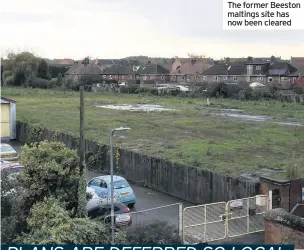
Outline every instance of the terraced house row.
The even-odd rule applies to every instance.
[[[299,78],[303,77],[304,71],[304,57],[293,57],[289,60],[284,60],[275,57],[267,58],[255,58],[249,57],[247,58],[226,58],[220,61],[216,61],[210,58],[181,58],[169,59],[164,63],[160,64],[157,60],[153,59],[143,60],[122,60],[112,59],[94,60],[86,65],[79,63],[73,64],[65,74],[65,79],[72,79],[76,81],[83,75],[98,75],[106,82],[116,82],[120,83],[137,80],[141,83],[152,84],[172,83],[185,84],[208,82],[208,83],[217,82],[224,82],[228,84],[250,83],[255,82],[266,84],[274,83],[279,84],[291,84]]]

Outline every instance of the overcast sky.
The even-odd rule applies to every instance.
[[[18,52],[25,50],[31,51],[40,56],[52,58],[69,58],[80,59],[86,56],[102,58],[119,58],[133,55],[141,55],[171,57],[176,56],[183,57],[190,53],[194,53],[216,58],[227,57],[268,56],[274,55],[286,58],[293,56],[304,56],[304,31],[222,31],[222,0],[119,0],[11,0],[7,1],[1,0],[0,11],[1,53],[5,55],[8,49]]]

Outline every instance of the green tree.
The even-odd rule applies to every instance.
[[[85,218],[71,218],[69,212],[64,209],[65,205],[54,198],[46,198],[41,202],[37,203],[31,208],[29,216],[27,219],[27,223],[30,233],[24,234],[15,241],[16,243],[25,244],[108,244],[110,241],[106,230],[104,224]]]
[[[43,201],[44,197],[54,197],[65,204],[68,211],[71,211],[74,217],[79,211],[84,211],[84,207],[79,207],[78,204],[87,204],[83,200],[81,203],[78,199],[79,196],[85,197],[85,194],[78,195],[79,183],[83,183],[83,176],[80,176],[79,169],[80,163],[76,151],[68,149],[63,143],[55,142],[45,142],[35,143],[30,147],[26,145],[22,149],[20,157],[20,162],[25,167],[19,177],[19,183],[25,191],[27,195],[26,196],[25,212],[29,212],[29,210],[35,202]]]
[[[36,56],[31,53],[27,52],[23,52],[19,54],[9,53],[7,57],[8,57],[9,64],[8,68],[12,70],[12,74],[13,78],[12,79],[14,80],[13,85],[17,86],[21,86],[25,84],[28,78],[35,76],[36,76],[39,62],[39,60]]]
[[[37,73],[37,77],[48,80],[51,78],[50,75],[49,67],[48,66],[47,62],[43,59],[42,59],[39,64],[38,66]]]
[[[58,73],[57,78],[57,85],[60,86],[61,85],[63,80],[62,75],[61,73]]]
[[[87,65],[90,63],[90,57],[86,57],[82,60],[82,64]]]

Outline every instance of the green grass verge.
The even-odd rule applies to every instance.
[[[248,122],[227,118],[211,116],[210,112],[223,108],[242,109],[246,114],[261,115],[268,115],[277,120],[283,120],[290,117],[304,119],[304,106],[299,104],[283,103],[275,101],[243,101],[219,99],[211,99],[212,106],[207,109],[205,98],[158,97],[145,94],[139,95],[133,95],[113,93],[85,93],[85,138],[90,139],[108,144],[109,138],[108,134],[112,128],[123,126],[132,127],[131,131],[116,133],[115,144],[127,149],[185,164],[215,171],[221,173],[232,175],[236,175],[247,172],[251,173],[261,168],[284,168],[293,153],[303,158],[304,152],[304,127],[278,125],[268,122]],[[71,132],[76,135],[79,133],[79,93],[36,89],[2,88],[2,96],[17,100],[17,119],[32,124],[37,124],[63,132]],[[178,110],[173,112],[136,112],[112,110],[96,107],[97,104],[158,104],[170,108],[174,108]]]

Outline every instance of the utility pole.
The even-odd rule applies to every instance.
[[[80,165],[79,163],[80,176],[78,190],[78,209],[77,213],[78,217],[83,218],[87,216],[87,210],[86,191],[85,170],[86,169],[85,164],[85,151],[84,130],[84,89],[82,85],[80,88],[80,141],[79,147]]]
[[[85,148],[84,131],[84,96],[83,91],[84,93],[84,87],[82,86],[80,86],[80,154],[81,170],[82,174],[84,170],[85,152]]]

